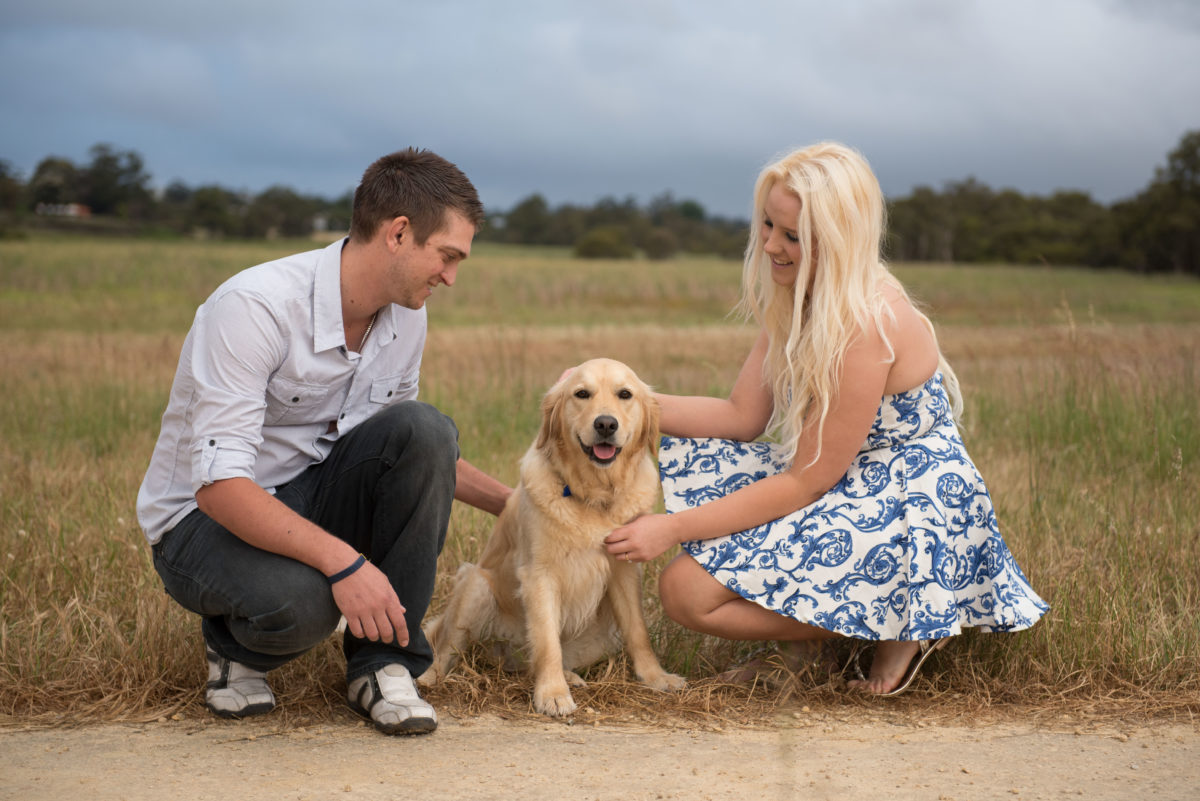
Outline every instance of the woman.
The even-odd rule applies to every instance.
[[[860,153],[839,144],[822,143],[791,153],[759,174],[743,275],[742,310],[762,328],[728,399],[660,395],[664,440],[660,455],[668,515],[648,515],[614,531],[605,542],[614,557],[644,562],[681,543],[684,548],[659,577],[665,613],[688,628],[729,639],[803,641],[840,635],[879,642],[868,677],[851,685],[882,695],[902,691],[932,648],[967,625],[998,632],[1028,628],[1049,608],[1032,590],[998,532],[989,496],[959,437],[952,414],[962,406],[956,376],[941,354],[933,328],[880,258],[885,208],[878,182]],[[775,434],[778,444],[752,442],[766,431]]]

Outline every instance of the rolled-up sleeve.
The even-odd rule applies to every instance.
[[[194,492],[203,486],[225,479],[237,477],[255,479],[254,465],[257,459],[257,450],[246,447],[244,443],[232,438],[212,437],[198,440],[193,447],[192,474],[192,488]]]
[[[261,444],[268,379],[286,355],[286,338],[282,323],[264,300],[251,292],[230,292],[210,300],[198,317],[190,355],[195,386],[195,402],[192,408],[191,475],[193,492],[216,481],[237,477],[255,479],[255,466]]]

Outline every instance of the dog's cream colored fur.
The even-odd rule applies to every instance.
[[[678,689],[686,684],[681,677],[664,672],[652,650],[641,608],[641,571],[638,565],[614,559],[604,550],[603,539],[615,528],[651,510],[658,496],[658,477],[652,449],[658,438],[659,406],[646,385],[624,363],[598,358],[577,367],[550,389],[542,403],[542,421],[538,436],[521,461],[520,480],[497,523],[477,565],[466,563],[459,569],[445,613],[424,627],[435,652],[433,666],[420,678],[423,684],[435,683],[449,671],[457,654],[474,641],[499,638],[523,647],[534,679],[533,707],[545,714],[563,717],[576,709],[567,684],[584,684],[574,671],[618,650],[623,641],[639,679],[657,690]],[[605,444],[620,448],[606,465],[593,458],[597,445],[602,456],[610,453]]]

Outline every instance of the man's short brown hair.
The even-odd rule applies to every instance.
[[[474,187],[464,173],[449,161],[428,150],[408,148],[380,158],[367,168],[354,194],[350,235],[353,240],[367,242],[373,237],[381,224],[400,216],[408,217],[417,245],[423,245],[429,237],[443,227],[447,210],[457,211],[478,229],[484,218],[484,210]]]

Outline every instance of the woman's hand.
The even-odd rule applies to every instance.
[[[627,524],[616,529],[605,538],[605,549],[618,561],[643,562],[650,561],[680,543],[682,539],[676,531],[674,521],[671,516],[663,514],[656,514],[639,517]]]

